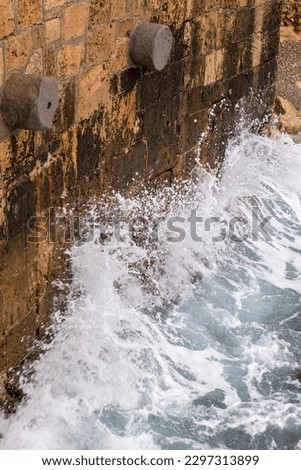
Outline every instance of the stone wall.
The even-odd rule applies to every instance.
[[[273,106],[275,77],[280,21],[280,2],[276,0],[33,0],[1,0],[2,12],[0,20],[0,86],[13,68],[48,75],[57,79],[60,93],[60,103],[52,130],[44,132],[19,131],[2,140],[0,146],[0,371],[15,365],[22,360],[35,338],[43,337],[51,303],[51,282],[68,271],[62,252],[63,248],[63,228],[53,220],[56,208],[79,208],[94,195],[98,196],[113,189],[124,190],[146,184],[169,184],[174,178],[186,176],[194,162],[196,144],[202,132],[207,133],[201,149],[201,161],[213,166],[222,160],[226,139],[234,133],[238,101],[245,96],[245,111],[260,118]],[[140,21],[157,22],[169,25],[174,35],[174,44],[169,65],[161,72],[151,72],[132,65],[127,53],[129,31]]]

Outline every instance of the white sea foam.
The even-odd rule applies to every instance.
[[[110,238],[101,243],[95,240],[75,245],[70,251],[74,276],[69,296],[67,314],[56,313],[55,337],[33,369],[35,373],[22,385],[27,397],[14,416],[0,419],[2,437],[0,445],[3,449],[67,449],[242,448],[300,448],[301,417],[300,396],[301,387],[294,376],[301,365],[300,341],[301,329],[301,227],[301,147],[285,136],[277,141],[244,132],[229,145],[221,180],[197,166],[185,187],[170,188],[156,194],[149,192],[129,200],[117,194],[109,209],[120,220],[122,239]],[[148,219],[149,226],[131,236],[128,229],[133,217]],[[199,241],[191,239],[191,216],[193,209],[204,220],[197,225]],[[263,232],[255,228],[266,217],[271,217]],[[170,240],[180,235],[174,227],[182,228],[186,236],[180,241]],[[203,222],[210,217],[218,218],[206,230]],[[212,241],[219,233],[226,234],[220,241]],[[173,217],[177,217],[171,230],[167,223]],[[245,235],[243,242],[234,241]]]

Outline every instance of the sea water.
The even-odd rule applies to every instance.
[[[220,179],[213,172],[196,165],[188,182],[155,192],[144,190],[138,197],[126,198],[116,194],[110,204],[102,202],[89,210],[100,220],[100,207],[110,214],[111,220],[105,228],[94,225],[93,237],[74,244],[70,251],[73,279],[69,289],[66,312],[54,311],[53,341],[45,346],[43,355],[31,367],[30,375],[24,371],[23,386],[26,397],[13,416],[0,418],[0,448],[8,449],[301,449],[301,384],[296,377],[301,368],[301,148],[285,135],[277,140],[244,132],[229,144]]]

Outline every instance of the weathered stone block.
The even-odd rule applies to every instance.
[[[219,29],[219,15],[217,11],[211,11],[201,17],[200,23],[200,27],[199,31],[201,36],[198,41],[200,45],[200,54],[206,54],[210,53],[221,45],[218,44],[218,38],[221,32]]]
[[[0,270],[1,272],[2,254],[2,249],[5,244],[6,244],[8,237],[7,219],[6,214],[5,208],[6,204],[6,197],[2,196],[3,192],[4,192],[2,188],[0,188],[1,195],[0,200]]]
[[[154,134],[158,134],[163,128],[169,127],[173,125],[178,116],[179,109],[180,103],[180,99],[178,95],[177,97],[171,100],[167,104],[166,101],[159,102],[147,108],[144,113],[142,119],[143,127],[142,134],[147,138]]]
[[[84,61],[84,57],[85,49],[84,42],[79,44],[67,44],[62,47],[58,55],[58,59],[59,77],[64,78],[68,78],[77,74],[81,68]]]
[[[63,86],[62,96],[60,109],[61,113],[61,120],[60,118],[61,125],[60,130],[68,130],[74,125],[75,121],[76,105],[77,99],[76,80],[72,78],[66,82]],[[61,140],[53,141],[54,146],[57,148],[60,144]],[[57,150],[52,148],[52,153]]]
[[[110,96],[114,97],[116,95],[119,93],[119,74],[114,74],[110,76]]]
[[[192,30],[191,22],[184,22],[180,28],[172,28],[172,32],[174,37],[174,51],[172,51],[171,62],[179,61],[188,56],[189,56],[191,49],[191,40],[192,34],[191,30]]]
[[[137,102],[138,107],[143,109],[152,104],[156,102],[160,99],[162,79],[163,75],[164,76],[162,72],[152,72],[145,75],[139,84],[138,91],[137,96],[138,94],[138,104]]]
[[[15,27],[14,16],[13,8],[13,4],[12,0],[2,0],[1,3],[0,29],[0,39],[1,39],[5,37],[14,32]]]
[[[55,307],[54,302],[54,298],[57,297],[57,293],[55,289],[49,286],[46,293],[42,294],[39,298],[37,306],[37,331],[38,339],[41,340],[46,341],[52,337],[50,328],[52,319],[52,315]]]
[[[26,68],[26,74],[42,75],[43,73],[43,53],[42,49],[38,49],[32,54],[31,54],[28,62]]]
[[[37,322],[36,313],[36,307],[33,307],[27,315],[16,324],[7,332],[6,337],[7,360],[9,364],[14,365],[18,365],[24,358],[33,344],[36,336],[36,320]]]
[[[273,59],[260,65],[258,77],[259,77],[259,89],[264,89],[265,87],[269,88],[272,87],[275,82],[277,73],[277,61],[274,56],[274,58]]]
[[[217,81],[221,79],[223,75],[224,52],[223,50],[219,50],[207,55],[205,61],[205,72],[204,85],[208,85],[209,84]]]
[[[61,34],[61,23],[60,18],[55,18],[48,20],[45,25],[46,27],[46,41],[47,43],[51,43],[60,40]]]
[[[40,219],[40,214],[41,214],[50,207],[51,203],[50,192],[50,184],[48,174],[45,169],[35,178],[36,188],[36,212],[37,216],[30,219],[26,227],[30,230],[29,240],[30,244],[30,248],[33,248],[31,244],[33,240],[35,231],[43,231],[42,219]],[[38,156],[43,155],[41,151]],[[48,158],[48,149],[46,154]],[[38,255],[36,255],[33,259]]]
[[[128,52],[128,42],[129,42],[127,38],[121,38],[123,39],[118,39],[116,43],[115,49],[111,57],[110,64],[110,72],[113,73],[117,73],[126,68],[130,66],[131,66],[129,57]]]
[[[174,0],[166,0],[162,6],[162,7],[159,18],[159,22],[163,24],[180,24],[184,21],[185,17],[185,8],[182,7],[184,6],[182,3],[173,1]]]
[[[38,49],[44,47],[46,39],[45,30],[45,25],[44,23],[42,24],[38,24],[33,26],[32,30],[33,40],[33,47],[34,49]]]
[[[267,4],[260,10],[262,10],[263,22],[263,31],[275,31],[275,30],[279,31],[281,22],[281,12],[282,2],[279,0],[274,0],[274,1]]]
[[[243,9],[238,9],[236,13],[235,32],[235,40],[238,41],[242,40],[251,35],[252,35],[254,28],[254,18],[255,14],[254,9],[250,8],[241,8]]]
[[[26,0],[17,0],[17,7],[18,29],[24,29],[30,27],[35,24],[42,20],[42,11],[41,4],[40,0],[30,0],[30,3]]]
[[[58,72],[56,52],[54,47],[53,46],[49,46],[45,48],[44,53],[44,67],[45,73],[47,76],[56,77],[58,76]]]
[[[202,15],[194,19],[192,23],[191,39],[193,56],[197,57],[202,54],[208,54],[222,47],[224,38],[224,31],[226,30],[225,13],[213,10]],[[231,29],[231,24],[229,21],[227,28]]]
[[[87,51],[88,63],[93,64],[99,64],[106,60],[110,58],[115,48],[116,32],[116,24],[115,23],[108,25],[103,25],[94,29],[89,32],[87,47]]]
[[[241,0],[222,0],[222,8],[227,9],[236,9],[239,5],[239,1]],[[248,1],[249,0],[246,0],[244,5],[242,6],[246,6]]]
[[[82,129],[78,129],[77,136],[77,156],[76,154],[77,162],[77,170],[79,177],[79,179],[90,173],[95,171],[100,162],[103,143],[100,137],[99,127],[99,123],[93,120],[91,124],[87,123]]]
[[[262,5],[268,3],[272,3],[274,0],[253,0],[254,7],[255,6]],[[248,6],[253,6],[251,5],[250,4],[251,0],[248,0]],[[277,2],[278,1],[280,0],[275,0]]]
[[[137,105],[137,101],[136,96],[137,90],[136,87],[133,91],[119,95],[113,102],[113,107],[109,114],[107,112],[104,117],[105,132],[104,133],[106,141],[112,141],[112,154],[122,153],[125,149],[129,149],[133,142],[139,140],[141,136],[141,130],[140,113],[136,113]],[[112,119],[115,125],[112,129],[111,123]]]
[[[200,110],[196,112],[182,121],[178,125],[178,139],[179,153],[181,154],[186,152],[196,147],[198,141],[200,137],[202,132],[206,131],[208,124],[208,113],[207,109],[203,110]]]
[[[71,39],[83,36],[85,32],[88,25],[89,13],[89,2],[83,1],[72,5],[64,9],[63,15],[62,26],[62,35],[64,40],[67,41]]]
[[[34,263],[27,267],[20,273],[10,278],[9,282],[2,285],[3,299],[3,332],[6,332],[27,315],[30,310],[35,304],[35,300],[38,276],[38,264]]]
[[[33,43],[32,30],[28,31],[24,31],[16,36],[13,36],[7,39],[4,49],[5,53],[5,60],[6,70],[23,67],[26,63],[28,59],[28,56],[31,51],[33,47]]]
[[[144,180],[144,173],[147,149],[146,148],[146,143],[141,140],[130,147],[127,152],[124,152],[114,157],[112,161],[112,187],[116,189],[119,188],[125,188],[129,186],[134,183],[143,182]]]
[[[33,182],[29,180],[25,179],[22,181],[7,194],[7,209],[8,231],[8,237],[11,238],[12,237],[26,226],[28,220],[35,215],[35,190]]]
[[[92,28],[97,25],[109,22],[110,18],[110,3],[106,0],[91,0],[90,6],[89,21],[89,28]]]
[[[220,126],[221,130],[221,136],[222,140],[227,141],[229,137],[233,135],[236,129],[237,123],[237,111],[234,106],[231,106],[231,103],[229,98],[227,98],[224,103],[224,105],[221,111],[221,122]]]
[[[0,47],[0,89],[3,83],[4,75],[5,70],[4,69],[4,60],[3,51],[3,47]]]
[[[207,11],[212,10],[216,10],[220,8],[220,0],[205,0],[205,10]]]
[[[261,33],[256,33],[258,34],[254,35],[252,46],[252,65],[253,67],[257,67],[261,62],[262,50],[263,42],[263,38]]]
[[[187,0],[186,11],[186,16],[185,14],[186,19],[189,19],[194,18],[204,13],[206,0]]]
[[[235,21],[236,19],[235,10],[229,10],[231,11],[222,12],[219,16],[219,26],[220,42],[219,46],[224,48],[228,47],[231,43],[233,43],[235,35]]]
[[[188,90],[192,88],[197,87],[204,83],[205,77],[206,56],[201,56],[189,62],[188,61],[186,65],[185,75],[183,79],[184,84],[186,89]]]
[[[1,169],[3,173],[10,169],[11,161],[11,148],[9,139],[4,140],[0,141],[0,155]],[[4,187],[3,177],[2,176],[0,171],[0,188]]]
[[[129,19],[124,19],[117,22],[117,37],[129,37],[130,33],[133,28],[135,23],[135,19],[131,18]]]
[[[211,108],[213,104],[214,104],[225,98],[227,96],[229,89],[229,80],[224,79],[204,87],[203,90],[203,107],[206,108]]]
[[[230,44],[228,48],[225,50],[224,63],[224,78],[228,78],[234,76],[239,73],[241,52],[241,47],[240,43],[234,43]]]
[[[173,98],[185,89],[184,82],[184,76],[186,63],[184,59],[183,61],[179,61],[168,65],[161,74],[160,79],[160,99],[164,100],[168,100],[169,98]]]
[[[26,263],[25,255],[26,245],[26,241],[24,229],[19,232],[11,238],[7,240],[4,244],[0,246],[1,253],[0,258],[1,258],[0,265],[0,279],[4,284],[9,279],[23,271]]]
[[[253,53],[256,54],[256,50],[254,51],[252,46],[257,44],[247,40],[245,40],[238,43],[234,43],[229,46],[225,51],[224,64],[224,77],[227,78],[232,77],[242,72],[251,70],[253,66]]]
[[[151,0],[133,0],[130,2],[126,2],[126,11],[128,16],[141,16],[146,13],[147,13],[151,5],[149,5],[150,1]],[[152,5],[152,9],[156,9],[156,3]]]
[[[196,159],[196,150],[194,149],[190,151],[189,151],[182,155],[179,155],[176,162],[175,166],[174,166],[171,171],[171,175],[170,184],[174,181],[182,181],[189,178],[191,174],[191,172],[195,166],[197,160]]]
[[[187,107],[188,109],[190,114],[192,114],[197,111],[203,108],[204,107],[203,102],[203,91],[204,87],[202,86],[198,86],[189,91],[188,94]]]
[[[263,37],[262,47],[261,58],[261,62],[266,62],[277,56],[279,47],[279,30],[274,30],[274,31],[266,33]]]
[[[250,90],[250,78],[248,74],[242,73],[231,79],[229,85],[229,96],[232,102],[235,103],[244,96],[248,95],[247,94]]]
[[[83,119],[88,118],[103,104],[107,102],[109,98],[109,80],[108,71],[104,69],[102,64],[92,68],[81,77],[79,81],[78,102],[77,118],[79,122]]]
[[[24,130],[11,134],[9,156],[10,166],[5,175],[5,181],[7,192],[15,188],[22,182],[29,180],[29,174],[34,168],[36,163],[34,155],[34,134]],[[18,158],[21,153],[22,155],[22,159]]]
[[[66,0],[45,0],[45,9],[48,10],[64,5],[66,2]]]
[[[0,336],[0,371],[3,371],[6,367],[7,363],[6,338],[2,333]],[[1,305],[0,307],[0,329],[1,327]],[[1,293],[0,295],[0,302],[1,300]]]
[[[112,0],[111,3],[111,12],[110,16],[111,20],[114,20],[126,17],[127,9],[127,5],[126,7],[127,1],[125,0]]]
[[[176,134],[175,126],[173,126],[165,129],[158,134],[154,135],[149,138],[147,142],[148,146],[148,152],[146,170],[146,175],[148,180],[151,180],[155,178],[159,175],[172,168],[176,160],[178,154],[179,154],[177,137]]]

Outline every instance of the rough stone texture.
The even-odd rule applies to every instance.
[[[80,231],[69,220],[56,218],[61,207],[78,209],[94,197],[115,189],[126,191],[146,185],[158,186],[186,176],[194,162],[196,145],[202,132],[207,133],[200,149],[201,163],[216,166],[222,161],[227,138],[235,133],[238,100],[245,98],[243,105],[247,116],[261,118],[273,106],[276,65],[275,57],[278,50],[281,2],[277,0],[150,0],[49,0],[29,2],[28,16],[23,13],[26,1],[1,0],[2,14],[0,21],[0,85],[16,67],[24,71],[39,71],[58,80],[60,98],[52,129],[42,132],[18,131],[3,139],[0,122],[0,297],[0,370],[17,364],[24,356],[33,339],[45,337],[53,298],[52,281],[57,278],[69,279],[68,260],[61,253],[76,239],[71,235]],[[174,37],[169,63],[162,71],[150,71],[134,65],[128,57],[129,32],[140,22],[160,23],[169,27]]]
[[[80,43],[81,44],[69,44],[63,45],[58,55],[58,59],[59,75],[63,80],[77,74],[81,67],[83,63],[84,59],[84,44]]]
[[[284,26],[288,26],[293,27],[294,31],[301,32],[301,5],[300,0],[284,0],[283,4],[282,13],[282,25]]]
[[[30,0],[30,2],[27,0],[17,0],[17,13],[18,29],[24,29],[30,27],[35,24],[40,22],[42,19],[42,11],[41,4],[40,0]]]
[[[100,106],[100,105],[107,102],[109,98],[109,89],[110,87],[108,70],[104,69],[102,64],[87,71],[80,79],[79,83],[78,106],[78,119],[80,120],[90,117]]]
[[[13,4],[12,0],[2,0],[1,3],[0,27],[0,37],[1,39],[5,37],[14,32],[15,26],[14,17]]]
[[[291,102],[279,96],[276,101],[276,111],[279,111],[281,114],[280,121],[281,127],[282,125],[283,130],[291,134],[296,134],[301,131],[301,116],[297,110]]]
[[[32,30],[28,31],[25,31],[19,34],[13,35],[15,36],[10,36],[4,44],[5,62],[6,70],[9,71],[9,70],[23,67],[26,63],[29,55],[33,48],[33,41]]]
[[[94,65],[108,61],[114,52],[116,39],[116,23],[111,23],[106,25],[99,25],[98,27],[94,28],[89,31],[88,42],[87,47],[88,63]]]
[[[63,13],[63,20],[62,25],[63,39],[66,41],[79,37],[83,36],[86,30],[88,24],[89,12],[89,1],[77,3],[66,8]]]
[[[49,43],[54,42],[60,40],[61,34],[61,23],[60,18],[52,18],[45,23],[46,31],[46,43]]]
[[[301,64],[300,60],[301,54],[301,41],[297,42],[293,41],[285,41],[280,43],[278,66],[278,71],[279,79],[277,83],[277,95],[281,96],[286,99],[290,100],[301,113],[301,94],[299,89],[295,85],[296,81],[301,80]]]
[[[0,47],[0,87],[2,86],[4,77],[4,62],[3,51],[3,47]]]

